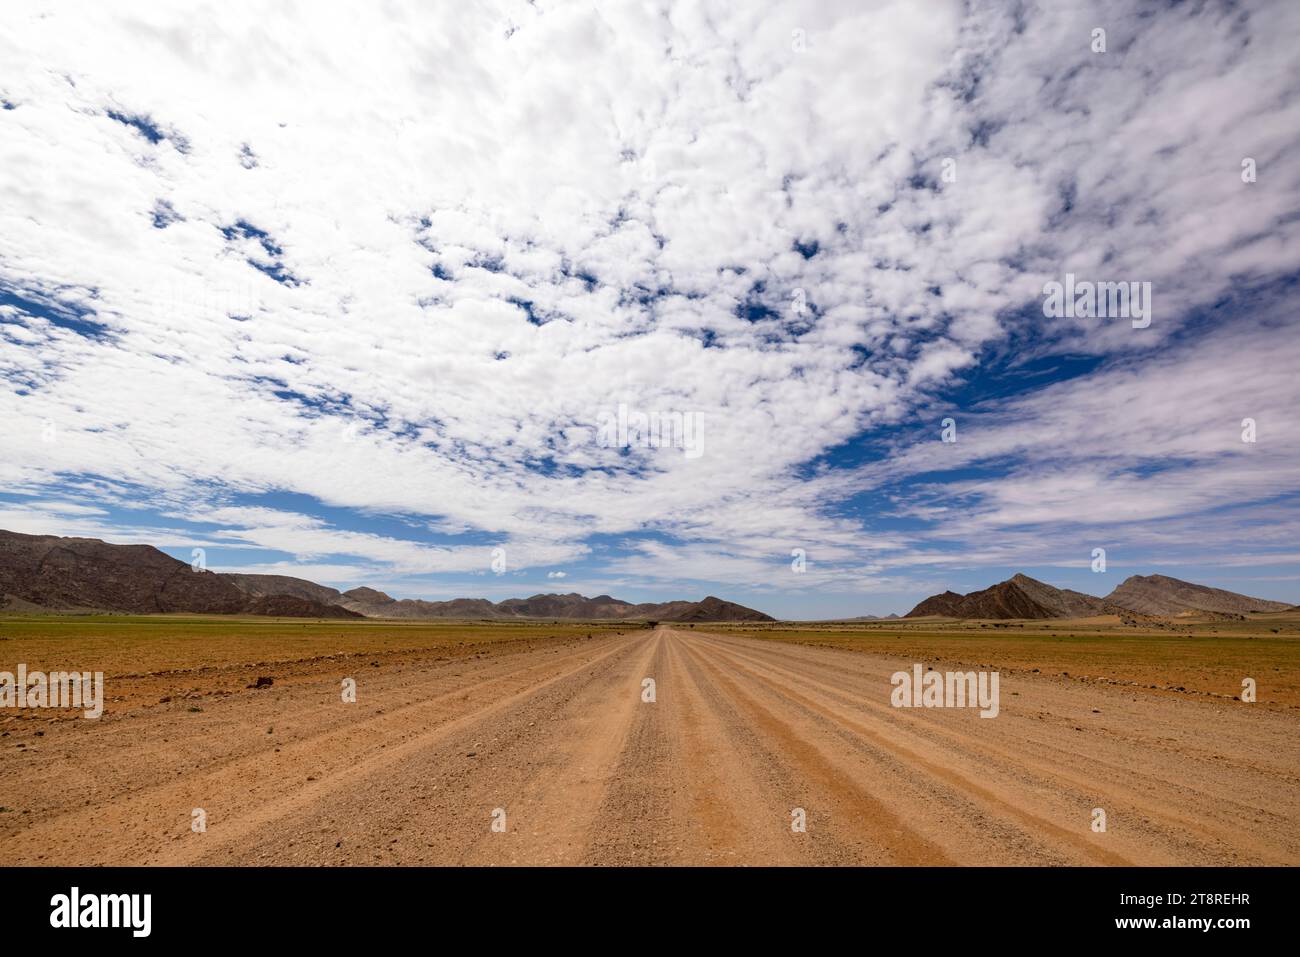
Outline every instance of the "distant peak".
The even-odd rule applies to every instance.
[[[369,587],[362,586],[343,593],[343,597],[358,601],[373,602],[391,602],[394,600],[390,596],[383,592]]]

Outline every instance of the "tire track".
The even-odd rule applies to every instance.
[[[24,860],[23,848],[41,848],[41,863],[86,863],[84,844],[96,845],[96,859],[117,864],[187,864],[225,842],[240,840],[250,829],[316,801],[333,790],[346,787],[360,774],[376,773],[402,756],[495,711],[627,649],[627,645],[601,645],[599,651],[584,647],[554,655],[549,651],[539,653],[540,661],[521,662],[505,674],[468,688],[462,686],[392,709],[377,708],[370,716],[351,719],[275,749],[254,738],[252,753],[187,773],[177,771],[174,780],[114,794],[105,802],[43,818],[26,829],[7,835],[0,849],[11,862]],[[191,841],[190,809],[203,808],[213,829]],[[314,710],[361,707],[335,703],[323,706],[317,702]],[[337,692],[330,690],[328,701],[338,702]],[[298,706],[309,710],[313,706],[300,700]],[[233,710],[240,702],[222,702]],[[8,853],[10,846],[20,849],[15,856]],[[117,754],[118,760],[130,760],[130,755]],[[114,729],[127,735],[130,726]]]
[[[1117,843],[1132,844],[1125,853],[1153,863],[1289,863],[1297,858],[1294,795],[1291,775],[1249,768],[1255,778],[1273,785],[1266,809],[1241,799],[1243,779],[1239,768],[1223,769],[1223,762],[1197,764],[1186,754],[1165,765],[1166,775],[1154,775],[1144,761],[1131,759],[1125,764],[1088,755],[1091,777],[1074,771],[1081,754],[1058,742],[1032,742],[1057,754],[1056,761],[1033,757],[1023,733],[1007,733],[1024,725],[1001,724],[978,736],[935,720],[903,721],[897,710],[884,704],[886,686],[881,675],[877,698],[852,687],[850,674],[829,667],[799,671],[789,666],[793,659],[753,642],[739,645],[722,636],[701,637],[753,666],[768,669],[769,680],[793,685],[830,699],[831,706],[869,721],[876,734],[906,749],[941,747],[965,764],[978,755],[986,773],[1002,775],[1006,791],[1060,795],[1072,790],[1080,818],[1099,801],[1122,821],[1140,821],[1143,827],[1111,832]],[[1208,777],[1224,778],[1228,769],[1232,775],[1211,792]],[[1202,715],[1188,702],[1176,702],[1185,714]],[[1103,688],[1094,698],[1121,694]],[[1116,742],[1099,742],[1116,755]],[[1266,722],[1278,721],[1277,716],[1260,713]],[[1256,828],[1241,827],[1242,820],[1250,820]],[[1012,738],[1005,747],[994,738]],[[812,676],[824,672],[827,679]]]
[[[24,804],[27,814],[0,814],[0,858],[9,863],[134,864],[817,865],[1300,863],[1300,802],[1292,717],[1209,703],[1134,700],[1117,690],[1081,688],[1021,674],[997,721],[950,709],[900,711],[889,706],[891,659],[669,627],[586,641],[552,642],[505,656],[392,660],[365,672],[363,704],[341,706],[334,675],[204,700],[200,715],[185,716],[187,702],[125,710],[110,721],[50,723],[47,736],[0,754],[0,805]],[[1096,803],[1115,816],[1110,833],[1092,834],[1087,811]],[[207,809],[207,833],[189,831],[191,807]],[[793,810],[806,811],[806,831],[791,829]],[[644,678],[655,679],[654,702],[641,700]]]
[[[871,729],[846,713],[843,707],[828,706],[825,702],[792,690],[789,681],[782,685],[742,664],[735,654],[719,651],[715,644],[714,653],[732,666],[732,670],[749,678],[812,715],[818,716],[870,745],[875,751],[889,755],[913,772],[920,771],[983,806],[991,818],[1010,819],[1026,834],[1047,837],[1094,862],[1115,865],[1131,864],[1127,858],[1091,842],[1087,838],[1021,806],[956,770],[925,758],[917,751],[902,745],[896,740]]]
[[[826,750],[819,736],[808,735],[808,724],[789,714],[780,715],[773,706],[761,704],[754,692],[742,690],[734,669],[726,675],[716,660],[709,660],[702,650],[679,633],[674,637],[687,642],[687,652],[727,697],[746,715],[754,728],[771,743],[806,783],[813,799],[809,804],[822,809],[842,844],[856,848],[860,863],[956,864],[939,845],[923,836],[868,789],[865,782],[846,773],[842,759]]]

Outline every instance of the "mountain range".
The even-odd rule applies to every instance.
[[[364,586],[346,592],[290,576],[199,571],[149,545],[114,545],[95,539],[21,534],[0,529],[0,608],[15,610],[117,611],[142,614],[176,612],[318,618],[395,618],[649,620],[681,622],[728,621],[773,621],[764,613],[711,596],[699,601],[634,604],[604,595],[590,599],[578,594],[541,594],[494,603],[486,599],[459,599],[435,602],[396,598]]]
[[[589,620],[611,620],[648,619],[679,622],[706,621],[773,621],[771,617],[749,608],[711,596],[698,602],[680,601],[634,604],[605,595],[587,598],[579,594],[538,594],[528,598],[514,598],[495,603],[485,599],[460,599],[436,602],[411,599],[396,600],[381,592],[365,587],[342,593],[339,604],[369,617],[511,619],[547,618]]]
[[[702,600],[635,604],[605,595],[588,598],[579,594],[540,594],[495,602],[482,598],[460,598],[444,601],[397,599],[367,586],[343,591],[291,576],[199,571],[149,545],[114,545],[95,539],[21,534],[0,529],[0,609],[27,611],[52,610],[266,615],[278,617],[525,620],[540,619],[691,622],[775,620],[764,613],[710,595]],[[904,618],[936,616],[964,619],[1045,619],[1137,614],[1166,617],[1197,613],[1237,614],[1295,609],[1290,603],[1260,599],[1160,575],[1130,576],[1104,598],[1055,587],[1020,573],[991,587],[964,595],[949,590],[918,603]],[[887,620],[891,617],[864,616],[858,620]]]
[[[904,618],[935,616],[969,619],[1033,619],[1074,618],[1133,613],[1166,617],[1199,612],[1242,614],[1254,611],[1283,611],[1291,607],[1288,603],[1256,598],[1159,575],[1129,577],[1104,598],[1052,586],[1022,574],[982,590],[964,595],[949,591],[927,598],[914,607]]]

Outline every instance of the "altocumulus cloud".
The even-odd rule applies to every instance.
[[[1258,373],[1296,360],[1292,320],[1279,305],[1294,283],[1300,190],[1297,8],[1292,4],[932,3],[651,4],[313,5],[310,16],[179,3],[122,14],[89,2],[12,13],[0,43],[0,357],[4,503],[10,528],[235,546],[275,567],[335,570],[334,581],[426,579],[434,593],[489,570],[493,545],[505,546],[512,576],[576,562],[575,580],[662,593],[723,583],[791,613],[843,611],[929,587],[949,567],[998,564],[1076,565],[1099,536],[1128,542],[1134,561],[1189,563],[1207,548],[1240,561],[1240,528],[1267,524],[1276,534],[1250,540],[1258,564],[1287,562],[1282,544],[1295,529],[1296,377]],[[1152,325],[1042,315],[1042,287],[1065,275],[1153,284]],[[602,416],[619,409],[699,418],[704,455],[686,456],[669,441],[614,447],[595,441]],[[1245,416],[1261,423],[1254,448],[1231,444]],[[959,421],[955,446],[937,441],[943,415]],[[791,573],[791,549],[807,549],[807,569]]]

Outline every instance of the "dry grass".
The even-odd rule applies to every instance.
[[[1252,616],[1246,621],[1178,620],[1162,627],[1158,622],[1128,627],[1111,618],[1053,621],[998,622],[950,621],[741,624],[713,626],[709,629],[761,638],[897,657],[902,661],[941,662],[1006,670],[1038,671],[1084,681],[1110,681],[1131,685],[1153,694],[1210,694],[1235,696],[1241,693],[1243,677],[1254,677],[1260,704],[1300,708],[1300,614],[1283,612]]]
[[[241,692],[266,675],[278,686],[335,681],[382,667],[422,669],[439,663],[515,654],[630,630],[636,626],[585,623],[364,620],[313,620],[223,616],[35,615],[0,617],[0,671],[16,672],[19,662],[32,671],[103,671],[108,703],[114,714],[121,715],[183,699],[193,703],[194,711],[210,701]],[[0,714],[1,737],[18,727],[79,719],[76,709],[17,709]]]
[[[1300,614],[1279,613],[1238,621],[1185,620],[1169,625],[1123,626],[1114,619],[1000,623],[947,621],[733,624],[699,625],[700,629],[896,657],[902,662],[929,662],[1064,675],[1079,681],[1114,681],[1154,694],[1239,695],[1244,676],[1256,679],[1260,704],[1300,708]],[[103,671],[109,677],[147,676],[169,672],[233,672],[219,684],[235,686],[245,669],[298,662],[310,667],[371,657],[388,661],[467,657],[525,650],[541,645],[639,629],[639,624],[617,623],[270,619],[209,616],[42,616],[0,616],[0,670],[13,670],[20,661],[31,669]]]

